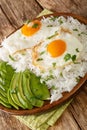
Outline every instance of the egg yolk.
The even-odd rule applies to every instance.
[[[47,49],[48,52],[50,53],[52,57],[56,57],[60,56],[65,52],[66,48],[66,43],[64,41],[59,39],[60,40],[55,40],[48,44]]]
[[[40,28],[41,26],[41,22],[39,20],[35,20],[31,22],[27,25],[26,23],[21,29],[21,31],[23,35],[27,36],[31,36],[37,32]]]

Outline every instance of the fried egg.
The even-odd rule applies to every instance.
[[[10,65],[16,70],[16,72],[24,71],[28,69],[36,75],[41,77],[41,83],[44,81],[50,90],[51,99],[51,103],[57,100],[62,97],[62,92],[68,91],[69,92],[72,90],[77,83],[79,79],[79,77],[83,77],[86,74],[87,70],[87,39],[86,35],[87,33],[87,29],[86,25],[82,24],[76,19],[75,20],[72,16],[66,17],[60,16],[58,17],[51,16],[46,18],[44,17],[40,20],[34,20],[29,23],[25,24],[18,30],[3,41],[1,45],[3,46],[0,49],[0,60],[7,62]]]
[[[9,53],[11,54],[17,51],[18,50],[29,48],[31,48],[38,44],[40,42],[44,41],[46,38],[47,37],[50,35],[48,34],[53,35],[57,30],[58,32],[58,28],[56,26],[48,27],[46,23],[42,23],[44,22],[37,20],[33,20],[35,21],[32,21],[28,24],[24,24],[23,27],[22,27],[18,30],[3,41],[2,44],[7,50],[8,48]]]
[[[43,21],[36,20],[29,23],[30,24],[25,24],[20,30],[21,37],[20,38],[21,40],[25,40],[26,41],[25,45],[27,42],[27,47],[31,47],[31,48],[43,41],[48,37],[50,36],[48,35],[54,35],[56,31],[57,33],[59,29],[57,26],[48,27],[48,25],[47,24],[42,22]]]
[[[31,36],[35,34],[39,29],[40,31],[41,26],[41,22],[39,20],[35,20],[29,23],[30,24],[25,24],[21,29],[22,34],[24,34],[26,36]]]
[[[68,64],[70,64],[74,62],[76,62],[80,55],[81,50],[82,52],[83,47],[79,40],[71,34],[67,33],[63,33],[65,34],[61,34],[55,37],[56,38],[47,39],[43,42],[40,43],[34,47],[32,53],[32,57],[33,61],[32,62],[34,66],[38,67],[42,70],[45,70],[59,67],[63,67]]]
[[[27,24],[23,24],[25,25],[23,26],[17,31],[5,40],[3,46],[4,47],[7,49],[9,54],[12,55],[15,53],[15,55],[18,51],[20,54],[20,50],[24,49],[25,51],[29,48],[30,51],[31,49],[31,54],[32,56],[29,55],[29,57],[33,57],[31,59],[32,62],[30,63],[35,66],[35,67],[40,69],[41,70],[53,69],[59,67],[63,67],[68,64],[72,63],[78,59],[82,50],[82,45],[78,39],[74,36],[73,36],[72,32],[68,29],[63,27],[64,26],[54,26],[56,25],[49,26],[47,25],[51,25],[44,22],[38,20],[34,20]]]

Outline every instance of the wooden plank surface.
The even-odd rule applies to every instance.
[[[60,12],[67,12],[81,15],[85,17],[87,17],[87,0],[37,0],[39,4],[43,7],[53,11]]]
[[[7,19],[7,18],[4,14],[2,9],[0,5],[0,42],[9,34],[13,31],[14,31],[14,28]]]
[[[31,19],[35,17],[42,11],[42,7],[34,0],[13,0],[0,0],[0,43],[4,38],[5,37],[12,32],[17,28],[23,24],[23,20],[24,21],[28,19]],[[49,128],[49,130],[87,130],[87,81],[82,87],[82,89],[80,93],[76,96],[71,104],[63,114],[61,118],[58,120],[54,126]],[[16,119],[12,116],[1,111],[0,112],[0,130],[29,130],[29,128],[21,123]],[[50,3],[51,10],[52,8],[54,8],[54,4]],[[59,6],[57,4],[56,10]],[[53,1],[53,3],[56,2],[55,0]],[[65,5],[63,3],[59,3],[61,4]],[[87,14],[87,11],[84,13]],[[42,1],[44,2],[46,0]],[[37,0],[39,1],[41,0]],[[64,0],[60,0],[62,1]],[[78,14],[78,11],[77,12]]]

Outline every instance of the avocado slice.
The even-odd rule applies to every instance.
[[[32,92],[35,96],[36,97],[41,100],[48,100],[50,97],[50,93],[45,83],[41,83],[40,81],[40,77],[38,77],[33,73],[31,73],[30,76],[30,87]]]
[[[5,102],[1,99],[0,100],[0,104],[1,104],[6,107],[9,108],[13,107],[9,104]]]
[[[7,93],[5,91],[5,89],[4,91],[1,87],[0,89],[0,93],[5,97],[7,97]]]
[[[14,72],[14,69],[9,65],[5,62],[1,61],[3,62],[0,62],[0,102],[1,104],[10,108],[11,106],[9,102],[7,97],[7,93],[10,83],[12,77]]]
[[[0,87],[4,92],[6,90],[3,85],[1,81],[0,82]]]
[[[11,79],[10,87],[9,92],[10,90],[10,95],[14,103],[20,107],[24,109],[25,109],[24,105],[22,105],[22,104],[19,100],[17,95],[18,91],[18,84],[19,74],[15,73],[13,76],[12,81]]]
[[[10,89],[8,89],[7,96],[9,102],[14,108],[18,110],[19,108],[19,106],[15,104],[11,97],[10,93]]]
[[[32,109],[33,108],[32,104],[28,101],[23,92],[23,88],[22,79],[22,72],[19,73],[18,87],[18,93],[17,94],[20,101],[25,107],[25,109]]]
[[[43,106],[44,102],[45,101],[42,101],[36,98],[32,92],[31,93],[30,84],[30,74],[28,70],[27,70],[23,72],[23,88],[24,94],[29,101],[30,101],[33,106],[39,107]]]
[[[11,108],[11,106],[8,101],[7,97],[3,96],[1,90],[0,93],[0,101],[2,105],[5,104],[3,105]]]
[[[2,89],[7,93],[8,88],[9,88],[12,77],[14,73],[14,69],[9,65],[5,62],[0,62],[0,88]]]

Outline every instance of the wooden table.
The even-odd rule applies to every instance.
[[[61,2],[59,5],[60,0],[56,1],[57,0],[49,0],[49,2],[48,2],[45,0],[36,0],[38,1],[32,0],[0,0],[0,42],[9,34],[23,24],[23,22],[27,19],[31,19],[37,16],[43,9],[43,7],[47,7],[49,9],[56,11],[60,11],[60,7],[62,6],[62,7],[63,12],[64,10],[68,12],[73,12],[73,11],[78,14],[80,14],[86,17],[87,17],[87,2],[86,0],[82,1],[83,2],[82,7],[82,9],[84,4],[84,9],[81,11],[81,0],[78,0],[78,2],[77,4],[74,0],[72,1],[73,7],[69,10],[68,8],[64,8],[70,5],[70,0],[66,0],[69,2],[65,7],[64,0],[61,0]],[[55,126],[54,126],[48,129],[51,130],[87,130],[87,81],[82,87],[82,89],[80,93],[76,96],[71,104],[63,114],[61,118],[56,122]],[[1,111],[0,112],[0,130],[29,130],[29,128],[21,123],[16,119],[12,116]],[[79,6],[78,11],[74,9]],[[46,1],[46,5],[45,3]],[[53,1],[53,5],[52,3]]]

